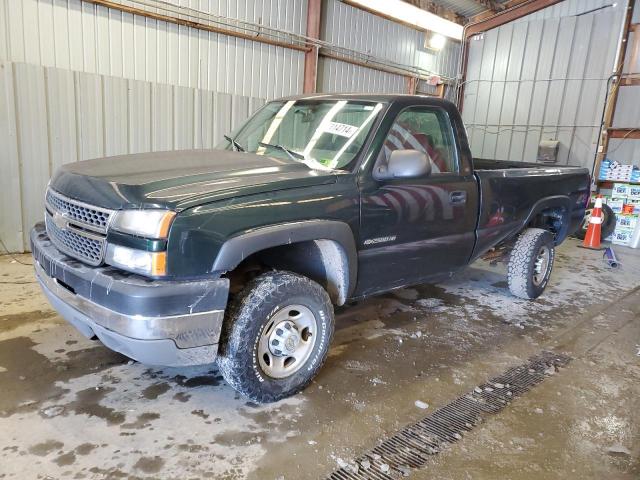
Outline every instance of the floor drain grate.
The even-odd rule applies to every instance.
[[[433,413],[419,422],[405,428],[356,460],[354,464],[350,464],[335,471],[328,478],[332,480],[364,480],[368,479],[383,480],[394,479],[408,476],[412,469],[419,468],[425,465],[431,455],[437,454],[442,446],[453,443],[461,439],[464,432],[469,431],[488,414],[497,413],[508,405],[512,399],[525,393],[553,373],[557,367],[565,366],[572,359],[568,356],[545,351],[540,354],[530,358],[527,363],[510,369],[503,374],[490,380]]]

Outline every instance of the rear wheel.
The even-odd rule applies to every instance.
[[[526,299],[534,299],[541,295],[547,285],[553,266],[555,255],[554,237],[549,231],[536,228],[527,228],[519,237],[510,255],[508,266],[508,283],[511,293],[518,297]]]
[[[271,402],[293,395],[307,386],[318,372],[326,359],[334,328],[333,308],[327,292],[317,283],[303,276],[287,272],[270,272],[257,277],[240,293],[231,306],[223,328],[218,364],[226,381],[240,393],[252,400],[261,403]]]

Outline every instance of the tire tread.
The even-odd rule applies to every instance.
[[[518,238],[513,249],[510,254],[508,265],[508,283],[509,289],[514,296],[525,299],[532,299],[538,297],[531,291],[530,284],[530,266],[532,261],[532,257],[537,254],[537,246],[543,237],[551,235],[549,231],[538,228],[526,228]]]
[[[256,313],[265,303],[269,303],[290,291],[303,290],[317,302],[324,305],[328,316],[327,352],[333,335],[333,308],[327,292],[318,284],[309,278],[288,271],[270,271],[259,276],[249,282],[230,304],[221,334],[218,364],[222,376],[229,385],[246,397],[259,403],[271,402],[294,394],[304,389],[311,382],[326,360],[326,352],[306,380],[285,394],[275,394],[257,386],[252,370],[246,368],[246,362],[251,362],[252,359],[241,358],[240,352],[252,351],[255,337],[245,333],[252,322],[259,322],[263,320],[256,317]]]

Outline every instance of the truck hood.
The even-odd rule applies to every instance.
[[[221,150],[191,150],[135,154],[96,159],[65,165],[57,170],[51,181],[51,187],[62,194],[86,203],[111,209],[134,208],[168,208],[179,210],[206,203],[227,198],[284,189],[310,186],[336,182],[336,172],[315,170],[301,163],[262,155]]]

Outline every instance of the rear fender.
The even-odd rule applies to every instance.
[[[546,210],[557,210],[562,217],[561,222],[561,229],[556,233],[555,238],[556,245],[560,243],[565,239],[569,232],[571,221],[572,202],[569,196],[561,195],[555,196],[546,197],[537,201],[532,208],[528,215],[523,222],[520,230],[525,228],[539,215]]]

